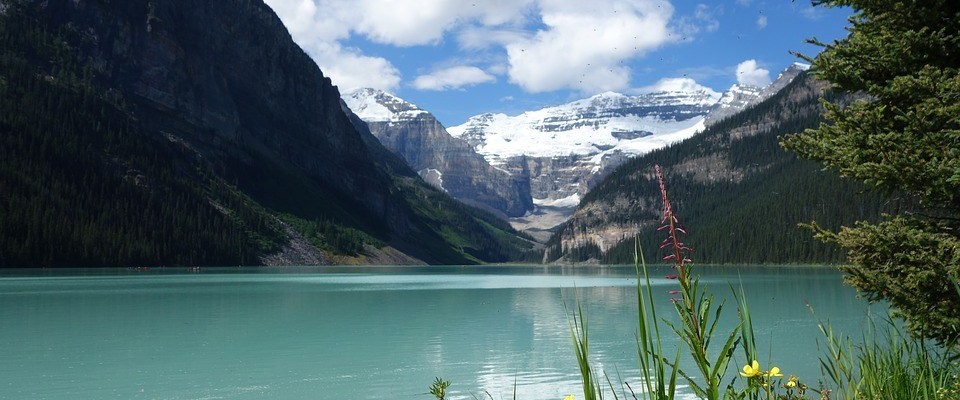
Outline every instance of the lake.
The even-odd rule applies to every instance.
[[[199,273],[167,268],[141,272],[122,270],[0,270],[0,399],[431,399],[426,390],[437,375],[452,382],[449,399],[488,398],[511,400],[515,384],[519,399],[560,399],[568,393],[582,398],[564,303],[573,306],[578,298],[587,313],[593,362],[617,381],[617,374],[638,389],[636,346],[636,282],[633,267],[379,267],[243,268],[205,269]],[[829,320],[834,328],[858,337],[869,310],[835,269],[822,267],[702,267],[695,270],[720,298],[730,298],[730,283],[743,286],[751,307],[764,367],[769,360],[815,387],[820,376],[817,360],[818,318]],[[661,316],[675,317],[668,292],[677,282],[661,278],[670,270],[662,268],[652,272]],[[729,301],[725,316],[735,319],[734,303]],[[744,361],[738,354],[736,370]],[[815,319],[806,303],[816,309]]]

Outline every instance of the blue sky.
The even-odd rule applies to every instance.
[[[764,84],[797,59],[789,51],[813,54],[819,49],[803,42],[812,36],[827,42],[843,37],[850,10],[813,8],[808,1],[736,0],[706,2],[675,0],[265,0],[282,19],[293,37],[344,92],[361,86],[387,90],[435,114],[445,126],[460,125],[470,116],[490,111],[512,114],[587,97],[607,90],[636,93],[666,88],[707,88],[721,92],[736,83]]]

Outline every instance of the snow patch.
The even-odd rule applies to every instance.
[[[443,186],[443,176],[442,172],[436,169],[431,168],[427,168],[418,172],[418,174],[428,183],[438,188],[445,192],[449,192]]]
[[[630,96],[609,92],[586,99],[558,106],[523,113],[517,116],[510,116],[503,114],[485,114],[472,117],[464,124],[448,128],[448,132],[467,141],[492,164],[501,164],[503,159],[520,156],[540,157],[589,156],[604,152],[625,142],[644,141],[657,142],[659,135],[689,130],[700,122],[707,111],[719,99],[707,93],[661,93],[638,96]],[[623,133],[634,133],[638,138],[631,138]]]
[[[695,123],[689,126],[673,132],[626,141],[621,142],[618,146],[608,152],[618,151],[632,155],[642,155],[677,142],[682,141],[691,137],[705,129],[704,118],[698,118]]]
[[[367,88],[363,88],[342,95],[343,100],[351,110],[361,119],[366,122],[392,122],[407,121],[428,113],[417,106],[389,93],[379,90]]]
[[[553,207],[570,208],[574,208],[578,206],[581,199],[579,193],[575,193],[571,195],[563,198],[557,199],[542,199],[532,198],[533,202],[536,206]]]

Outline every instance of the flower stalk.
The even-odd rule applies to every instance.
[[[692,276],[690,265],[692,261],[688,254],[694,251],[680,239],[688,233],[682,226],[669,199],[662,169],[656,164],[655,169],[663,204],[663,214],[658,231],[666,231],[666,236],[659,248],[668,250],[668,254],[662,259],[673,264],[679,285],[680,300],[673,303],[680,318],[680,324],[670,326],[688,348],[703,381],[695,379],[674,364],[674,366],[685,379],[698,397],[709,400],[720,400],[722,394],[721,385],[734,351],[742,338],[739,334],[742,321],[726,335],[719,352],[712,357],[709,353],[709,347],[715,334],[723,306],[722,303],[715,305],[713,295],[706,292],[699,282],[699,278]]]

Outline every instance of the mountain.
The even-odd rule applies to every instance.
[[[492,211],[507,217],[518,217],[533,209],[528,178],[525,174],[513,174],[493,167],[468,144],[461,139],[452,137],[432,114],[394,95],[375,89],[359,89],[343,95],[345,104],[364,121],[374,136],[387,148],[405,160],[422,178],[460,201]]]
[[[569,103],[511,116],[503,114],[482,114],[469,118],[466,123],[447,129],[451,134],[466,141],[492,165],[515,174],[529,176],[531,192],[536,209],[523,217],[511,219],[512,225],[542,239],[548,237],[554,228],[572,215],[574,208],[588,191],[608,173],[633,157],[691,138],[707,126],[730,116],[778,92],[807,67],[801,64],[795,64],[783,71],[775,82],[765,87],[735,85],[723,95],[704,88],[688,88],[631,95],[609,92]]]
[[[722,119],[686,141],[651,152],[623,164],[597,184],[582,200],[572,218],[559,227],[548,243],[545,260],[583,261],[591,259],[609,263],[632,263],[634,237],[639,234],[647,260],[656,260],[661,236],[657,231],[662,206],[653,166],[661,164],[676,213],[691,233],[686,241],[695,251],[695,261],[703,263],[729,263],[840,262],[843,253],[813,240],[810,233],[797,227],[798,223],[814,221],[829,229],[860,220],[877,218],[881,212],[893,206],[858,183],[842,179],[813,162],[799,159],[778,146],[778,136],[812,127],[822,122],[819,98],[837,99],[836,94],[825,91],[826,85],[801,72],[777,93],[743,111]],[[836,204],[847,205],[842,210]]]
[[[0,4],[0,190],[0,266],[88,266],[361,263],[472,263],[515,259],[532,245],[494,215],[465,205],[427,184],[400,159],[382,147],[356,117],[344,112],[337,88],[293,41],[276,14],[260,0],[132,1],[3,0]]]
[[[629,158],[690,137],[703,128],[704,117],[716,102],[720,94],[707,91],[673,91],[631,96],[610,92],[565,104],[511,116],[500,114],[483,114],[469,118],[466,123],[448,129],[451,134],[466,141],[492,165],[511,174],[529,177],[531,193],[536,209],[524,216],[511,219],[512,225],[542,240],[547,239],[554,228],[569,217],[580,200],[600,177]]]
[[[701,92],[661,92],[635,96],[606,92],[586,99],[511,116],[500,114],[484,114],[472,117],[464,124],[449,128],[451,134],[467,141],[494,166],[513,171],[528,169],[531,173],[531,187],[534,198],[542,200],[566,198],[574,194],[584,195],[587,190],[587,179],[617,158],[637,154],[689,137],[702,127],[702,118],[717,101],[716,93]],[[575,166],[582,170],[558,181],[549,173],[557,168],[569,168]]]
[[[769,85],[762,87],[749,85],[733,84],[723,95],[707,116],[704,124],[709,126],[762,101],[776,94],[803,72],[810,68],[809,64],[793,63],[779,74],[777,78]]]
[[[711,125],[728,117],[742,111],[759,99],[763,88],[756,86],[748,85],[734,84],[725,92],[707,116],[705,121],[705,125]]]

